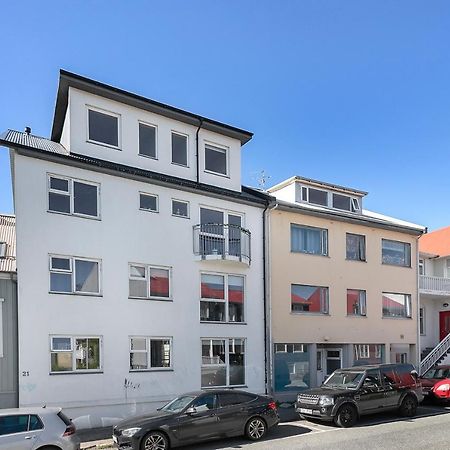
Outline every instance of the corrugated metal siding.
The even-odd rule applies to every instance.
[[[7,215],[0,215],[0,242],[6,242],[6,256],[3,258],[0,257],[0,272],[16,272],[16,244],[15,221],[15,216]]]
[[[41,137],[14,130],[9,129],[0,136],[0,141],[3,141],[4,145],[8,146],[8,144],[17,145],[34,148],[45,151],[65,155],[69,155],[70,153],[64,146],[59,143],[50,140],[46,138]]]
[[[2,303],[2,326],[0,329],[3,333],[3,357],[0,357],[0,408],[5,408],[16,407],[18,404],[18,365],[17,316],[17,284],[12,280],[0,279],[0,298],[5,299]]]

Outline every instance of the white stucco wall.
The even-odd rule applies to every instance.
[[[19,310],[20,374],[27,371],[30,376],[19,376],[19,405],[55,404],[66,408],[81,427],[107,425],[120,417],[158,406],[176,394],[200,388],[201,337],[246,337],[246,380],[249,391],[264,392],[264,334],[262,236],[262,209],[196,194],[16,155],[15,166],[15,198],[17,221],[17,253],[19,284]],[[252,232],[252,262],[250,267],[238,263],[219,261],[196,261],[193,252],[193,225],[199,223],[199,204],[245,213],[245,227]],[[199,320],[200,274],[202,270],[246,275],[245,325],[231,324],[201,324]],[[102,260],[102,297],[49,294],[49,257],[51,253],[97,258]],[[52,334],[90,336],[103,336],[103,374],[66,374],[50,375],[49,336]],[[47,172],[100,183],[100,197],[101,221],[47,212]],[[128,262],[139,262],[172,267],[173,302],[128,299]],[[129,335],[160,336],[173,336],[173,372],[129,373]],[[139,211],[139,191],[159,195],[159,213]],[[171,216],[171,198],[190,201],[190,220]],[[82,140],[72,136],[72,150],[81,147],[93,156],[102,157],[114,150],[90,147]],[[124,163],[137,165],[138,157],[124,152],[119,154]],[[124,391],[125,377],[139,388]],[[76,117],[83,102],[80,97],[80,104],[71,110]]]

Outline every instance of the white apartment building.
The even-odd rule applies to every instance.
[[[238,387],[261,393],[265,391],[263,219],[267,196],[241,185],[241,148],[252,136],[251,133],[61,70],[51,140],[11,130],[1,135],[0,144],[10,148],[17,227],[19,374],[19,406],[47,404],[63,406],[80,428],[110,425],[124,416],[152,410],[179,393],[210,387]]]

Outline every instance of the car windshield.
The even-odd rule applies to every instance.
[[[182,411],[182,410],[197,397],[193,396],[181,396],[174,399],[161,408],[161,411],[174,412],[174,413]]]
[[[432,369],[425,374],[424,373],[423,378],[434,379],[442,379],[450,377],[450,369],[436,368],[438,369]]]
[[[334,387],[332,388],[338,387],[348,389],[355,389],[358,385],[362,378],[365,372],[356,372],[350,371],[340,372],[336,371],[324,382],[323,387]]]

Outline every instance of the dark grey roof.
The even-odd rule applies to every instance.
[[[202,125],[202,128],[240,140],[243,145],[252,138],[253,133],[183,110],[147,98],[82,76],[64,70],[60,70],[60,77],[55,109],[51,139],[56,142],[60,141],[66,112],[68,103],[68,95],[69,87],[72,87],[122,103],[155,113],[176,120],[196,126]]]
[[[4,145],[10,146],[11,144],[20,146],[24,147],[28,147],[48,152],[53,153],[64,155],[68,155],[69,151],[64,148],[60,143],[54,142],[46,138],[41,137],[22,132],[17,131],[9,129],[0,135],[0,140],[9,143]]]
[[[0,214],[0,242],[6,243],[6,252],[5,257],[0,257],[0,272],[16,272],[16,243],[15,220],[15,215]]]
[[[198,190],[222,197],[229,197],[241,201],[265,205],[273,198],[260,191],[242,185],[242,191],[238,192],[172,176],[125,165],[114,162],[99,159],[84,155],[72,153],[68,151],[61,145],[47,139],[30,135],[23,132],[9,130],[0,136],[0,144],[9,147],[32,152],[31,156],[52,157],[56,157],[64,164],[77,164],[88,165],[91,170],[99,170],[106,171],[123,176],[144,178],[160,184],[167,184],[194,191]]]

